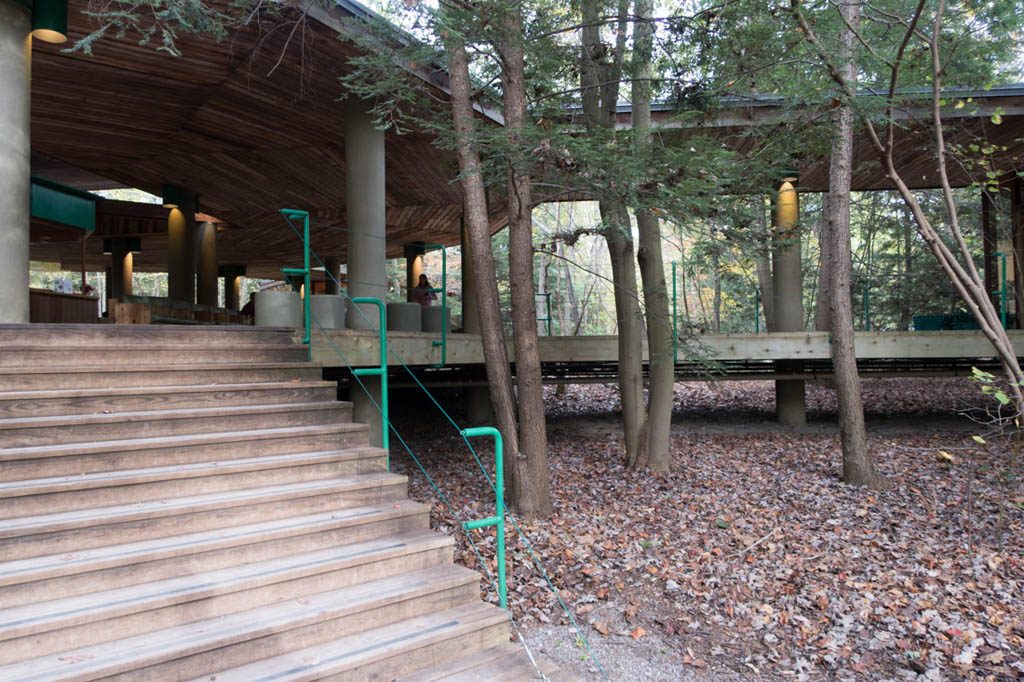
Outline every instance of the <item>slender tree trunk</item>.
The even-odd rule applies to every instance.
[[[843,455],[842,478],[846,483],[877,488],[884,486],[884,480],[875,470],[868,448],[856,359],[851,299],[850,189],[852,178],[853,115],[849,101],[844,101],[834,110],[835,126],[830,169],[830,229],[832,261],[830,288],[832,292],[830,312],[833,364],[837,389],[840,435]],[[855,82],[856,72],[852,57],[854,34],[860,20],[860,0],[842,0],[840,8],[845,21],[842,31],[841,67],[848,82]]]
[[[519,459],[519,443],[515,412],[515,402],[501,316],[496,274],[479,152],[475,145],[474,114],[472,106],[467,54],[464,43],[454,37],[455,32],[449,32],[446,43],[449,65],[452,113],[457,139],[457,154],[461,176],[469,247],[474,263],[474,283],[478,292],[477,305],[486,371],[493,410],[498,427],[503,436],[505,456],[504,468],[509,500],[517,499],[516,487],[518,483],[516,463]]]
[[[759,221],[761,240],[755,262],[760,294],[760,298],[765,320],[765,332],[777,332],[777,326],[775,314],[775,305],[774,282],[772,274],[770,254],[771,232],[766,219],[763,199],[760,199],[761,209],[759,213]]]
[[[546,517],[553,511],[550,495],[550,478],[536,316],[536,297],[533,261],[531,183],[527,161],[520,152],[522,145],[522,133],[526,123],[525,69],[523,45],[523,20],[519,6],[504,9],[504,40],[501,45],[503,68],[503,97],[505,126],[511,151],[507,173],[509,225],[509,259],[513,330],[516,365],[520,457],[516,457],[519,480],[513,503],[519,513],[529,518]]]
[[[835,259],[833,251],[835,242],[831,230],[831,220],[832,210],[829,193],[824,193],[822,200],[822,216],[820,221],[819,240],[819,267],[818,288],[814,326],[814,331],[828,331],[830,327],[830,309],[832,302],[832,289],[831,280]]]
[[[712,329],[716,334],[721,332],[721,305],[722,297],[720,267],[720,257],[716,248],[712,253],[713,284]]]
[[[674,381],[673,334],[664,269],[659,220],[642,206],[636,206],[639,244],[637,256],[643,284],[649,354],[649,383],[647,413],[643,433],[645,442],[630,465],[636,468],[645,467],[654,472],[669,472],[672,462],[669,448]],[[643,155],[651,143],[651,91],[650,82],[653,41],[653,0],[635,0],[634,61],[632,92],[632,125],[635,138],[634,153]]]

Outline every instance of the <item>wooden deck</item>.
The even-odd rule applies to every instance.
[[[703,335],[696,338],[693,345],[706,362],[702,363],[681,348],[676,368],[679,380],[736,379],[813,378],[831,375],[829,334],[821,332],[796,332],[792,333]],[[856,337],[857,358],[862,373],[876,376],[945,375],[969,374],[971,366],[994,367],[994,353],[988,341],[978,331],[936,331],[932,332],[857,332]],[[539,344],[546,382],[608,381],[614,374],[617,355],[615,336],[589,336],[585,337],[540,337]],[[338,330],[313,333],[312,360],[327,367],[375,367],[379,362],[379,345],[375,332]],[[388,333],[388,367],[430,368],[441,363],[441,348],[433,344],[441,338],[435,334],[403,332]],[[479,369],[484,359],[479,335],[449,334],[445,367],[450,371]],[[1024,331],[1010,331],[1018,356],[1024,356]],[[509,341],[509,356],[514,362],[514,354]]]

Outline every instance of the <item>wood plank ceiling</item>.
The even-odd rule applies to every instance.
[[[336,32],[311,18],[292,36],[290,10],[281,19],[238,31],[220,44],[182,36],[178,43],[184,56],[174,57],[137,44],[137,37],[105,38],[95,43],[93,56],[62,51],[93,28],[82,12],[89,0],[69,1],[69,42],[63,47],[35,41],[33,48],[32,103],[33,172],[73,186],[97,190],[105,177],[110,187],[136,187],[159,195],[162,183],[176,184],[200,193],[200,210],[223,221],[218,234],[218,261],[247,264],[251,275],[270,276],[301,260],[300,244],[278,212],[282,207],[309,210],[315,221],[313,247],[320,255],[346,257],[345,155],[343,89],[338,79],[355,53],[353,45],[338,39]],[[399,257],[406,241],[459,244],[462,207],[454,156],[436,149],[427,135],[386,133],[388,256]],[[135,231],[143,236],[142,253],[135,255],[136,270],[160,271],[166,268],[165,222],[141,210]],[[89,268],[105,267],[100,237],[124,233],[125,206],[100,206],[97,230],[88,247]],[[81,257],[80,244],[33,244],[32,259],[62,261],[75,268]],[[492,229],[503,227],[503,213],[492,215]]]

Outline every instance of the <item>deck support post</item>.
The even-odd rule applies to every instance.
[[[217,224],[212,222],[202,222],[197,225],[196,232],[196,273],[197,303],[202,305],[217,306],[218,302],[218,275],[216,242]]]
[[[325,293],[329,295],[338,295],[341,293],[340,282],[340,259],[336,256],[326,256],[324,260],[325,272]]]
[[[180,190],[180,197],[176,198],[177,203],[173,207],[169,207],[168,220],[168,249],[167,253],[168,297],[191,304],[195,302],[195,223],[196,201],[193,194],[184,190]]]
[[[474,283],[474,266],[469,246],[467,229],[463,217],[461,225],[461,274],[462,296],[462,324],[463,332],[469,334],[480,334],[480,324],[477,306],[477,293]],[[493,423],[493,414],[488,387],[467,387],[465,391],[466,417],[469,424],[473,426]]]
[[[802,293],[801,252],[799,222],[799,199],[793,184],[796,178],[787,178],[780,187],[773,202],[772,218],[773,232],[773,291],[775,299],[775,314],[778,332],[804,331],[804,319]],[[776,417],[780,424],[795,427],[806,424],[805,385],[804,380],[779,380],[775,382],[776,396]]]
[[[0,0],[0,111],[0,293],[0,323],[29,323],[29,252],[30,230],[30,130],[31,24],[29,10],[21,4],[12,0]]]
[[[404,245],[404,256],[406,260],[406,302],[412,302],[413,289],[418,285],[420,275],[423,274],[423,257],[425,253],[425,242],[417,242]]]
[[[346,200],[348,252],[348,293],[351,298],[367,297],[386,301],[386,211],[385,188],[385,132],[375,127],[366,102],[353,97],[346,100],[344,114],[346,169]],[[382,444],[382,417],[379,408],[382,395],[380,378],[365,375],[362,379],[366,392],[353,382],[350,398],[353,404],[353,420],[370,425],[370,445],[378,447]],[[378,310],[373,304],[354,304],[349,306],[346,316],[346,326],[350,329],[371,329],[377,326]]]

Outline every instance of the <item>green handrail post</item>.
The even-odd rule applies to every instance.
[[[436,341],[432,343],[434,347],[439,346],[441,347],[442,358],[440,363],[432,366],[436,368],[442,368],[446,366],[447,335],[448,327],[447,302],[447,281],[446,248],[440,244],[424,245],[424,253],[429,250],[438,249],[441,251],[442,259],[442,280],[440,288],[432,288],[427,291],[436,293],[440,292],[441,296],[442,318],[441,331],[442,337],[440,342]]]
[[[503,497],[503,441],[500,431],[493,427],[474,427],[461,430],[461,435],[465,438],[484,436],[490,436],[494,438],[495,444],[495,475],[496,515],[488,518],[463,523],[464,530],[469,530],[492,526],[497,526],[497,548],[496,553],[497,563],[499,598],[501,607],[507,610],[507,592],[505,546],[505,509]]]
[[[546,305],[546,317],[537,317],[537,321],[546,322],[547,333],[548,337],[552,335],[551,322],[551,292],[539,292],[535,294],[538,297],[545,297]]]
[[[754,287],[755,307],[755,335],[760,333],[760,289],[756,286]]]
[[[1006,261],[1006,255],[1004,251],[995,253],[1001,258],[1001,289],[997,292],[991,292],[1000,294],[1001,300],[1001,322],[1004,329],[1006,329],[1007,323],[1007,284]]]
[[[280,212],[289,223],[294,218],[303,218],[303,268],[282,268],[281,272],[287,276],[303,276],[304,280],[303,304],[304,324],[304,335],[302,343],[307,345],[307,359],[311,359],[310,297],[312,293],[311,289],[310,266],[310,221],[308,212],[294,209],[281,209]]]
[[[678,364],[678,326],[677,303],[677,261],[671,261],[672,279],[672,330],[674,363]]]
[[[382,427],[382,447],[386,452],[386,467],[390,472],[389,439],[388,377],[386,354],[386,307],[380,299],[369,297],[356,297],[351,299],[354,304],[364,303],[377,305],[379,313],[379,328],[380,366],[376,368],[358,368],[351,370],[355,376],[379,376],[381,383],[381,404],[380,408],[383,420]]]

